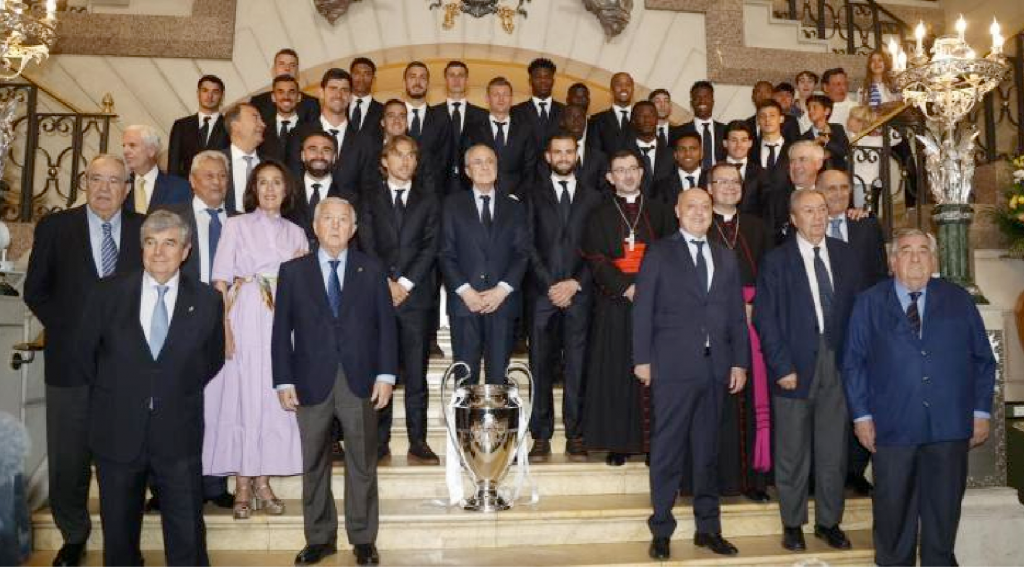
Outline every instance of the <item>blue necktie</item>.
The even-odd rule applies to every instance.
[[[101,246],[101,266],[102,270],[101,277],[106,277],[112,275],[116,268],[118,251],[112,235],[112,225],[108,221],[101,224],[103,235]]]
[[[219,218],[220,209],[207,208],[206,211],[210,216],[209,235],[208,245],[209,253],[209,272],[212,274],[213,263],[221,235],[222,225]]]
[[[909,292],[910,302],[906,311],[906,314],[911,327],[917,336],[920,337],[921,333],[922,322],[920,316],[918,304],[918,300],[922,293],[923,292]]]
[[[824,327],[823,331],[826,337],[826,340],[829,345],[834,347],[831,329],[831,320],[834,295],[832,283],[827,269],[820,255],[820,246],[814,246],[814,265],[815,277],[819,292],[819,297]]]
[[[708,268],[705,257],[703,255],[703,247],[706,241],[700,240],[691,240],[690,242],[695,245],[697,249],[695,262],[699,280],[700,288],[704,293],[708,293]]]
[[[714,152],[713,139],[714,137],[710,129],[709,123],[705,122],[703,125],[703,131],[701,135],[702,141],[702,170],[710,171],[714,161]]]
[[[835,218],[830,220],[830,231],[829,236],[841,240],[845,240],[842,235],[841,226],[842,222],[842,218]]]
[[[168,289],[168,285],[157,285],[156,287],[158,294],[157,300],[153,310],[150,331],[149,347],[154,360],[158,357],[167,336],[169,325],[168,313],[165,301],[165,296]]]
[[[335,318],[339,317],[341,301],[341,285],[338,273],[339,260],[329,260],[329,263],[331,271],[328,286],[328,300]]]

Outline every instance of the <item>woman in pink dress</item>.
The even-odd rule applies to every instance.
[[[303,229],[282,217],[293,207],[296,191],[294,183],[283,164],[267,160],[256,167],[250,177],[242,199],[246,214],[229,218],[224,225],[211,275],[215,287],[224,295],[227,360],[222,370],[207,387],[205,397],[206,426],[203,451],[203,474],[215,476],[236,475],[234,519],[247,519],[254,509],[277,515],[284,513],[284,506],[270,487],[269,477],[302,474],[300,437],[295,414],[282,409],[272,385],[270,346],[277,272],[281,263],[308,252],[308,242]]]

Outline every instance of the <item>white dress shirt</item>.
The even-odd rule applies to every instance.
[[[207,210],[210,207],[198,197],[193,197],[192,206],[196,223],[196,234],[199,250],[197,251],[199,260],[200,270],[200,278],[203,283],[210,284],[210,268],[211,264],[209,246],[209,240],[211,217]],[[218,217],[221,223],[222,231],[227,219],[227,215],[223,204],[219,207]]]
[[[158,282],[147,272],[143,272],[139,319],[147,344],[150,340],[153,312],[159,295],[157,290]],[[173,319],[180,278],[180,272],[176,272],[165,284],[168,288],[164,296],[164,301],[167,312],[169,329]]]
[[[454,103],[458,103],[459,105],[458,109],[460,114],[460,118],[461,122],[458,126],[458,131],[462,133],[465,122],[468,103],[466,99],[454,99],[448,98],[446,101],[447,108],[450,118],[455,109]]]
[[[656,166],[657,146],[657,139],[655,136],[655,139],[649,142],[645,142],[639,139],[636,139],[636,143],[641,157],[649,157],[652,171],[655,171]],[[651,148],[649,152],[644,152],[645,148]]]
[[[305,173],[303,177],[304,188],[306,199],[306,203],[309,203],[312,198],[314,189],[313,186],[314,183],[320,184],[319,193],[319,197],[321,201],[326,198],[329,190],[333,182],[332,174],[328,173],[323,179],[314,179],[309,173]]]
[[[713,280],[714,268],[713,258],[710,249],[710,245],[707,236],[698,237],[689,233],[684,229],[680,228],[680,232],[685,240],[692,260],[696,267],[697,255],[697,246],[691,241],[695,240],[704,242],[702,249],[702,255],[707,265],[708,274],[707,283],[709,291]]]
[[[475,185],[472,189],[474,200],[479,217],[482,219],[483,209],[484,203],[481,197],[486,195],[491,197],[488,208],[491,214],[492,222],[496,220],[495,213],[495,199],[497,194],[493,189],[488,193],[482,193]],[[508,282],[501,281],[497,284],[506,290],[510,294],[515,290]],[[460,295],[470,287],[469,283],[464,283],[455,290],[456,294]]]
[[[506,116],[504,119],[500,119],[489,113],[488,119],[492,135],[496,140],[498,129],[496,123],[503,122],[504,124],[502,128],[506,145],[508,145],[511,120],[511,115]]]
[[[288,132],[290,133],[294,130],[297,125],[298,119],[298,115],[294,114],[289,117],[276,114],[276,133],[280,136],[282,125],[286,120],[288,123]]]
[[[745,181],[746,168],[748,157],[741,160],[737,160],[727,157],[727,163],[733,164],[737,165],[740,173],[741,181]]]
[[[815,310],[819,331],[823,333],[824,327],[824,319],[820,301],[820,297],[814,265],[814,246],[801,235],[797,232],[796,236],[798,247],[803,263],[811,292]],[[828,252],[825,240],[823,238],[819,245],[820,247],[819,254],[829,274],[830,283],[834,288],[834,277],[831,269]]]
[[[671,143],[669,133],[670,125],[668,121],[666,121],[657,125],[656,136],[659,139],[663,137],[667,142]]]
[[[425,119],[428,106],[425,102],[420,106],[415,106],[407,101],[405,103],[407,110],[407,131],[411,133],[414,116],[414,111],[417,111],[420,120],[421,134],[423,128],[425,125]]]
[[[570,198],[570,202],[574,201],[577,182],[575,175],[571,175],[563,177],[556,174],[552,173],[550,177],[555,195],[556,203],[560,200],[562,192],[562,186],[560,182],[564,181],[567,182],[567,188]]]
[[[715,129],[714,120],[712,119],[705,120],[694,117],[693,123],[697,133],[701,138],[703,148],[704,125],[707,124],[712,138],[711,142],[712,146],[711,163],[713,164],[717,163],[716,153],[719,149],[715,147],[714,137]]]
[[[387,185],[390,191],[391,203],[393,207],[396,202],[396,200],[401,199],[403,206],[407,206],[412,184],[409,182],[404,186],[393,184],[389,181]],[[403,276],[400,276],[397,281],[407,292],[411,291],[415,286],[414,282]],[[399,190],[403,191],[400,198],[397,192]]]
[[[336,126],[332,124],[321,114],[320,119],[321,126],[326,133],[331,134],[332,129],[338,131],[336,138],[337,141],[336,156],[340,155],[345,136],[347,131],[348,121],[346,120],[339,125]]]
[[[766,170],[768,169],[768,160],[770,152],[769,146],[775,146],[775,155],[776,165],[781,160],[785,142],[785,138],[781,136],[777,139],[770,142],[766,139],[762,138],[760,144],[760,159],[762,168]]]
[[[838,214],[840,215],[830,217],[826,226],[826,235],[834,237],[832,233],[832,223],[836,220],[840,220],[839,227],[840,239],[845,242],[849,242],[848,221],[845,213]]]
[[[538,117],[540,117],[541,113],[541,108],[540,103],[544,102],[545,106],[544,108],[549,119],[551,118],[552,110],[553,110],[552,105],[552,97],[542,99],[534,96],[535,97],[531,97],[532,102]]]
[[[134,187],[136,188],[140,186],[141,180],[145,180],[145,193],[146,211],[135,211],[141,214],[145,214],[149,209],[153,194],[155,190],[157,178],[159,174],[159,170],[158,166],[154,165],[153,168],[143,175],[135,175],[134,182]]]
[[[693,177],[693,187],[700,187],[701,168],[697,167],[693,172],[687,172],[681,168],[676,168],[681,182],[681,186],[684,190],[691,188],[691,185],[689,184],[688,177]]]
[[[230,146],[231,160],[231,170],[235,208],[237,212],[244,212],[243,197],[248,180],[246,174],[248,166],[244,156],[252,156],[252,168],[254,169],[261,162],[255,150],[250,154],[247,154],[233,144]]]
[[[626,113],[626,118],[627,122],[631,121],[632,111],[632,107],[628,106],[624,107],[613,104],[611,108],[615,117],[616,123],[621,124],[622,118],[622,112],[625,111]]]
[[[119,209],[113,214],[109,221],[105,221],[94,212],[90,206],[86,205],[87,222],[89,230],[90,240],[90,245],[97,274],[101,277],[103,276],[102,253],[103,234],[102,225],[105,222],[109,222],[111,226],[111,232],[112,238],[119,253],[121,244],[121,210]]]
[[[373,100],[372,95],[368,94],[362,97],[354,96],[351,98],[348,115],[349,119],[351,120],[358,103],[361,113],[361,123],[354,126],[358,129],[361,129],[362,125],[366,124],[366,120],[371,104]]]
[[[204,120],[208,117],[210,118],[209,123],[209,127],[206,139],[203,140],[203,147],[207,144],[212,133],[214,127],[220,117],[220,113],[218,112],[210,114],[205,114],[201,111],[196,114],[198,121],[198,127],[201,133],[204,124]]]

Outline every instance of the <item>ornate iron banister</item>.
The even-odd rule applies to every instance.
[[[786,0],[785,10],[776,12],[776,16],[802,22],[803,32],[808,39],[829,40],[832,53],[847,54],[866,54],[872,50],[884,48],[888,37],[898,37],[901,43],[907,42],[911,32],[910,27],[900,18],[874,0],[804,0],[800,3],[796,0]]]

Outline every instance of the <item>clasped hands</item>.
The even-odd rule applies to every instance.
[[[487,314],[495,312],[502,304],[510,293],[502,286],[496,286],[483,291],[477,291],[469,287],[462,292],[460,296],[470,311],[474,313]]]
[[[572,300],[575,295],[581,288],[579,282],[574,279],[569,279],[558,282],[549,287],[547,295],[552,304],[559,308],[564,309],[570,307]]]
[[[392,301],[394,307],[399,307],[403,302],[407,300],[411,292],[408,290],[396,280],[390,278],[387,280]]]

